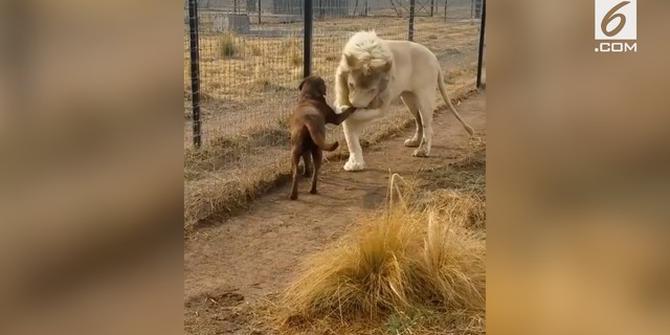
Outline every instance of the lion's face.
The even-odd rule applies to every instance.
[[[353,107],[362,108],[378,108],[380,104],[379,96],[388,87],[390,69],[392,64],[390,61],[378,60],[374,60],[366,62],[361,62],[351,55],[345,55],[344,59],[346,62],[347,73],[348,99]]]
[[[370,108],[372,103],[386,87],[387,84],[386,73],[376,73],[374,72],[365,74],[361,71],[351,71],[348,76],[348,82],[349,100],[353,107],[362,108]]]

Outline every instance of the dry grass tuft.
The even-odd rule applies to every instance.
[[[272,85],[272,79],[269,72],[264,70],[262,65],[256,64],[253,77],[254,88],[264,90],[268,88]]]
[[[263,51],[260,47],[259,45],[251,45],[250,49],[252,55],[257,57],[262,56],[263,56]]]
[[[472,320],[482,320],[485,302],[485,243],[482,233],[466,228],[462,223],[475,206],[470,199],[454,193],[426,207],[410,205],[411,199],[416,196],[411,187],[399,188],[397,175],[393,177],[389,188],[398,196],[389,198],[389,208],[383,213],[363,220],[360,226],[337,245],[313,256],[299,278],[285,293],[279,319],[285,328],[322,326],[323,322],[344,327],[369,323],[378,327],[380,322],[385,322],[387,329],[412,328],[417,330],[435,323],[445,326],[472,324]],[[434,319],[413,317],[420,314],[439,316]]]
[[[303,61],[303,57],[302,53],[301,42],[299,38],[291,37],[286,39],[283,43],[281,52],[287,56],[289,68],[297,67],[302,65]]]
[[[232,58],[239,54],[240,50],[239,46],[238,46],[232,33],[225,33],[218,37],[216,41],[216,48],[219,58],[222,59]]]
[[[419,175],[425,182],[420,186],[432,191],[430,195],[417,201],[417,206],[431,207],[439,211],[443,211],[457,222],[461,226],[477,229],[485,229],[486,221],[485,196],[485,157],[486,145],[485,138],[477,136],[470,139],[462,149],[461,153],[457,159],[444,167],[420,170]],[[451,204],[444,208],[442,204]]]

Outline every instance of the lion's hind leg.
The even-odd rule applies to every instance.
[[[419,112],[423,128],[423,132],[419,146],[414,152],[412,156],[421,157],[428,157],[431,151],[433,130],[432,126],[434,106],[434,89],[424,91],[417,95],[419,106]]]
[[[405,140],[404,145],[408,147],[417,147],[420,145],[423,133],[423,125],[420,114],[419,103],[417,98],[415,94],[411,92],[406,92],[401,95],[401,99],[406,106],[410,112],[415,118],[415,124],[416,126],[414,135],[410,138]]]

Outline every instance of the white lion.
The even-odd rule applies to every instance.
[[[447,94],[440,65],[435,55],[427,48],[417,43],[406,41],[383,40],[378,37],[374,31],[361,31],[353,35],[344,47],[341,60],[336,72],[336,107],[343,108],[350,106],[360,108],[342,124],[350,156],[343,168],[348,171],[362,170],[366,167],[359,140],[361,132],[369,122],[386,114],[392,100],[400,96],[402,100],[416,120],[416,131],[413,137],[404,141],[407,147],[418,147],[412,155],[419,157],[426,157],[430,155],[433,130],[432,125],[433,113],[435,105],[435,91],[438,87],[442,97],[469,134],[473,134],[472,128],[463,121],[451,103]]]

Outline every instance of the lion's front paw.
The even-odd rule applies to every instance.
[[[412,155],[415,157],[429,157],[429,151],[424,147],[420,147],[414,151]]]
[[[345,112],[351,108],[353,107],[349,105],[339,105],[341,106],[337,106],[338,112],[338,114]]]
[[[415,138],[411,138],[404,141],[404,145],[407,147],[418,147],[420,143],[420,139]]]
[[[344,170],[349,172],[356,171],[360,171],[365,169],[366,165],[364,161],[362,160],[357,160],[349,159],[345,165],[344,166]]]

